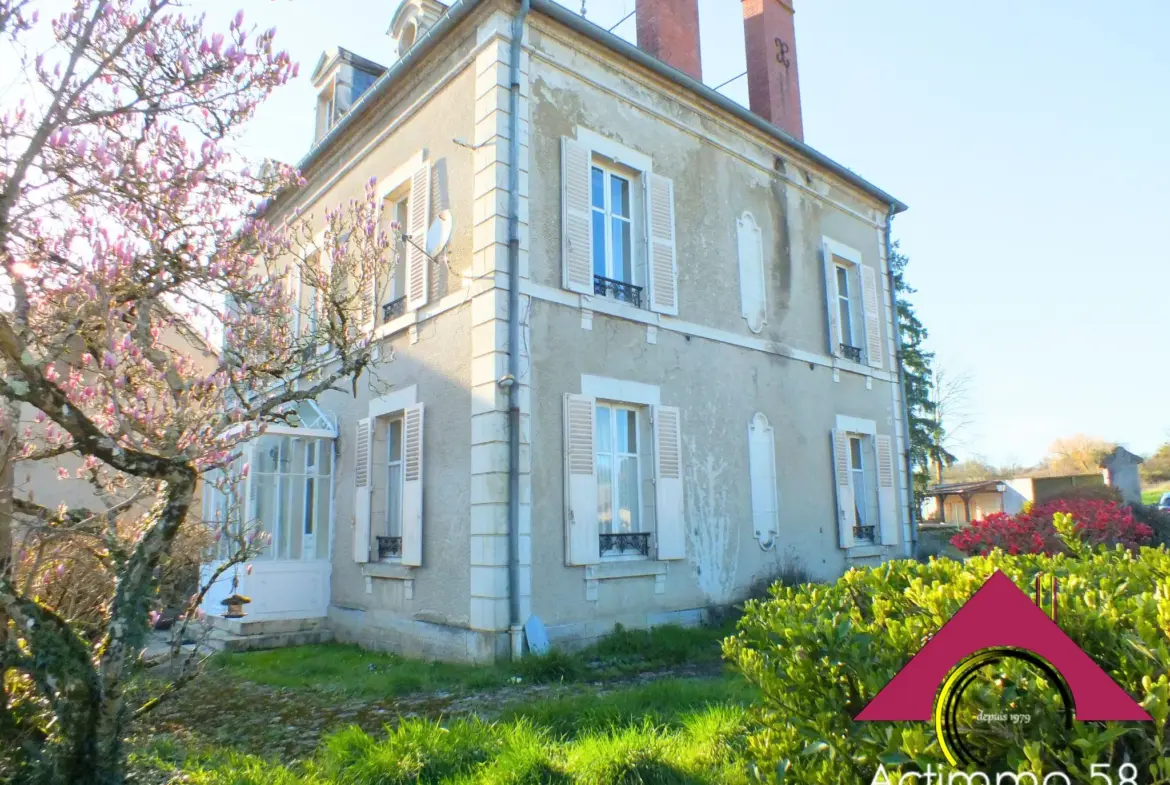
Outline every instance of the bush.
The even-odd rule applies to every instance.
[[[1064,554],[1011,556],[999,551],[960,562],[946,560],[889,562],[874,568],[851,570],[832,586],[777,587],[768,602],[750,602],[736,634],[724,643],[725,656],[764,696],[757,718],[763,728],[749,738],[749,755],[765,773],[787,770],[785,781],[819,785],[873,781],[879,762],[884,763],[890,782],[899,782],[901,773],[946,765],[929,723],[855,723],[852,719],[996,570],[1004,571],[1019,587],[1030,587],[1038,573],[1054,574],[1060,580],[1060,622],[1061,628],[1154,717],[1155,723],[1077,723],[1072,744],[1061,732],[1037,735],[1037,728],[1007,726],[1000,732],[1010,735],[1000,770],[1063,770],[1075,782],[1091,782],[1089,764],[1132,761],[1144,779],[1153,766],[1157,772],[1149,781],[1165,782],[1170,770],[1165,730],[1170,711],[1170,649],[1165,632],[1170,613],[1170,553],[1163,549],[1086,551],[1063,514],[1056,524],[1070,532],[1068,548],[1082,552],[1074,559]],[[1003,681],[983,673],[973,693],[997,707],[1027,672],[1027,666],[1009,659],[998,666]],[[1041,696],[1059,705],[1055,690],[1045,689]]]
[[[1149,527],[1153,533],[1152,544],[1170,545],[1170,513],[1162,510],[1152,505],[1136,504],[1131,507],[1133,516],[1136,521]]]
[[[1152,539],[1153,529],[1135,520],[1132,510],[1115,502],[1091,499],[1061,499],[1033,506],[1015,515],[996,513],[974,522],[951,538],[951,545],[968,555],[985,555],[997,547],[1011,554],[1030,553],[1054,554],[1068,551],[1065,543],[1058,535],[1054,525],[1054,516],[1058,513],[1070,513],[1081,538],[1090,546],[1119,544],[1132,550]]]

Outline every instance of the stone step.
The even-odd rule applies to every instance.
[[[331,630],[324,628],[306,630],[239,635],[225,634],[212,636],[208,644],[217,651],[240,652],[324,643],[333,641],[333,634]]]

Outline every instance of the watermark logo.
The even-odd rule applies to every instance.
[[[858,721],[933,721],[943,753],[952,766],[970,766],[982,763],[966,744],[957,716],[960,701],[980,670],[1007,660],[1023,661],[1033,667],[1060,693],[1064,725],[1070,729],[1074,721],[1152,721],[1151,717],[1118,684],[1061,630],[1056,621],[1056,592],[1053,584],[1053,619],[1039,606],[1039,580],[1035,603],[1003,573],[997,570],[988,580],[854,719]],[[973,723],[1028,725],[1035,719],[1026,708],[1002,713],[980,712]]]

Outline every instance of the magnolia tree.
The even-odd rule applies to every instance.
[[[299,215],[279,224],[264,217],[273,196],[303,184],[297,173],[276,164],[250,168],[230,152],[232,138],[265,96],[297,73],[287,54],[274,50],[274,32],[254,29],[238,14],[216,33],[169,0],[77,0],[58,18],[40,19],[29,0],[0,0],[0,37],[6,78],[21,73],[24,83],[3,93],[0,122],[0,394],[6,402],[0,444],[0,775],[74,783],[110,783],[123,779],[127,726],[190,675],[189,659],[179,659],[162,694],[144,697],[127,686],[144,665],[144,651],[167,571],[215,539],[227,570],[247,561],[264,543],[247,520],[201,520],[192,512],[198,481],[210,475],[230,495],[249,470],[238,462],[241,443],[330,388],[351,389],[370,361],[363,293],[393,246],[381,229],[372,182],[364,197],[313,219]],[[26,494],[13,478],[44,461],[53,461],[63,483],[86,485],[94,504],[78,508]],[[203,585],[189,601],[181,626],[192,623]]]

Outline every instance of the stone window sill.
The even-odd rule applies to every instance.
[[[361,572],[365,582],[366,594],[373,594],[373,583],[374,579],[383,580],[403,580],[404,597],[408,600],[413,599],[413,575],[414,567],[402,565],[398,562],[385,562],[371,562],[362,565]]]
[[[599,564],[587,566],[585,572],[586,600],[592,602],[597,600],[599,586],[602,581],[638,578],[654,578],[654,594],[664,594],[667,569],[667,563],[640,557],[635,559],[618,557],[617,559],[604,558]]]

